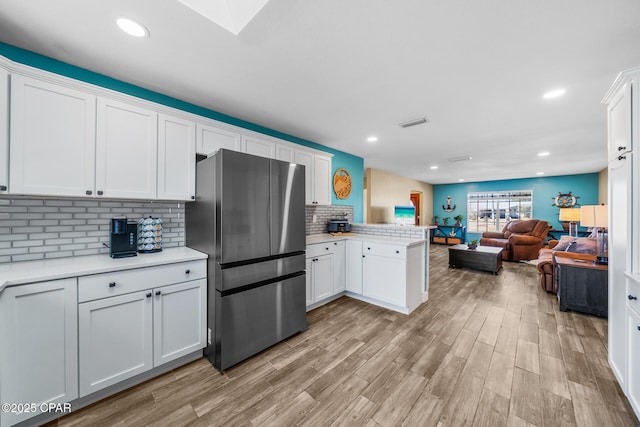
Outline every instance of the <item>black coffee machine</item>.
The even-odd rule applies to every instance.
[[[122,218],[111,218],[110,239],[110,256],[113,258],[120,258],[136,256],[137,254],[137,222],[129,222],[126,217]]]

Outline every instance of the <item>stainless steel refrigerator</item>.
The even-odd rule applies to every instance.
[[[208,254],[208,344],[204,354],[218,370],[224,370],[290,336],[306,329],[305,240],[305,175],[304,166],[222,149],[212,156],[198,162],[196,166],[196,201],[185,206],[186,246]]]

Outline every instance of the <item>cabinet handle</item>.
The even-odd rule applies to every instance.
[[[110,288],[112,288],[116,286],[116,282],[110,282],[109,285]]]
[[[618,156],[618,160],[622,160],[626,159],[626,156]]]
[[[152,293],[150,292],[146,294],[146,297],[149,298],[152,296]]]
[[[638,331],[640,331],[640,325],[638,326],[637,327]]]
[[[337,245],[337,242],[334,242],[334,245]]]
[[[90,190],[86,190],[86,195],[91,195],[94,193]]]
[[[97,195],[103,195],[103,191],[102,190],[98,190],[97,193]]]
[[[188,268],[185,272],[186,275],[189,275],[190,274],[190,270]]]
[[[195,200],[195,196],[193,195],[189,198],[191,198],[191,200]]]
[[[396,250],[395,253],[398,254],[399,254],[399,250]]]
[[[629,294],[628,296],[628,300],[637,300],[638,298],[636,296]]]
[[[367,247],[367,250],[371,250],[371,248],[369,247]]]
[[[0,191],[5,191],[7,190],[7,186],[5,185],[0,185]]]
[[[622,151],[626,150],[626,146],[618,146],[618,151]]]
[[[328,246],[327,248],[326,246],[325,250],[329,250]]]
[[[362,255],[362,258],[365,258],[365,255]]]
[[[158,289],[155,293],[156,296],[161,295],[161,291],[159,290]]]

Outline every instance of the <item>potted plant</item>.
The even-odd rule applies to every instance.
[[[456,221],[455,226],[458,227],[462,227],[462,223],[463,215],[459,214],[459,215],[454,216],[454,220]]]
[[[477,243],[478,243],[477,239],[473,239],[467,243],[468,249],[472,249],[472,250],[477,248]]]
[[[448,223],[450,219],[450,217],[444,217],[443,219],[443,223],[445,226],[449,224]]]
[[[439,216],[433,216],[433,224],[437,226],[438,224],[439,226],[438,222]]]

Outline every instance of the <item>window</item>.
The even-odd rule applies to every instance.
[[[468,217],[467,232],[501,231],[504,226],[510,221],[514,219],[532,219],[532,190],[523,190],[521,191],[505,191],[483,192],[468,193],[468,200],[467,213]]]

